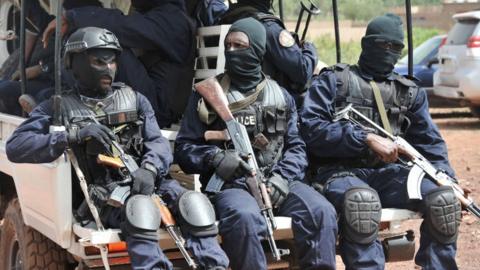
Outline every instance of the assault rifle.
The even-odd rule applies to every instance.
[[[370,129],[372,128],[398,145],[402,147],[410,158],[410,160],[405,164],[410,167],[410,172],[407,181],[407,191],[410,199],[422,200],[421,189],[421,182],[426,174],[440,186],[451,186],[456,196],[465,208],[468,211],[480,219],[480,209],[475,203],[464,191],[457,183],[458,181],[441,170],[436,168],[419,152],[404,139],[398,136],[395,136],[391,134],[354,108],[351,103],[347,107],[335,114],[334,121],[347,120],[365,129]],[[367,123],[372,127],[367,127],[360,122],[358,119],[359,118]],[[357,117],[352,117],[351,113],[352,113]]]
[[[156,194],[150,195],[161,214],[162,222],[170,236],[174,241],[190,268],[197,269],[197,265],[188,252],[185,247],[185,241],[179,232],[174,218],[162,198]],[[131,182],[131,176],[139,167],[133,157],[126,153],[118,142],[112,141],[113,149],[118,152],[118,157],[107,157],[99,154],[97,161],[101,164],[119,169],[124,168],[127,170],[129,178]],[[124,201],[117,201],[118,205],[123,203],[130,193],[130,187],[126,185],[127,189],[119,185],[112,193],[109,200],[109,203],[116,198],[120,198]],[[98,123],[97,119],[93,120]]]
[[[276,224],[274,218],[270,196],[267,190],[264,177],[259,169],[248,134],[244,125],[235,120],[228,106],[228,102],[221,86],[215,78],[211,78],[199,83],[195,86],[196,90],[210,105],[216,112],[226,125],[228,134],[232,141],[235,149],[240,152],[248,155],[248,163],[253,169],[252,174],[246,177],[246,182],[250,192],[255,199],[265,220],[267,227],[267,238],[275,260],[280,260],[281,256],[290,254],[288,249],[278,249],[272,232],[276,229]],[[224,182],[221,178],[214,174],[207,184],[206,191],[215,193],[219,192]]]

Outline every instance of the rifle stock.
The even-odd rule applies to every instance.
[[[228,106],[228,101],[219,82],[214,78],[209,78],[205,80],[196,84],[195,87],[196,91],[205,99],[220,117],[220,118],[226,122],[233,119],[233,116]]]

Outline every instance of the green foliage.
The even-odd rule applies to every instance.
[[[314,42],[320,59],[328,65],[332,65],[336,63],[336,56],[335,41],[333,37],[327,34],[328,35],[323,35],[315,39]],[[352,41],[348,42],[341,42],[341,55],[343,63],[354,64],[358,61],[359,56],[361,52],[361,48],[360,41]],[[441,34],[441,30],[436,29],[418,28],[413,28],[413,40],[414,48],[418,46],[425,41],[430,38],[436,35]],[[404,48],[403,55],[407,54],[407,48]],[[405,37],[405,39],[405,45],[407,42]],[[406,32],[405,35],[406,38]]]
[[[388,8],[402,6],[406,5],[404,0],[338,0],[338,6],[340,18],[342,18],[357,21],[368,21],[375,16],[383,14]],[[300,10],[300,0],[283,0],[284,12],[286,18],[290,20],[297,18]],[[323,11],[318,18],[323,18],[332,16],[332,1],[327,1],[313,0],[311,1]],[[442,0],[412,0],[412,5],[438,5],[442,3]],[[278,15],[278,0],[274,0],[274,5],[275,11]],[[305,4],[309,4],[307,0],[303,0]]]

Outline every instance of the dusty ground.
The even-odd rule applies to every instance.
[[[470,188],[473,192],[473,196],[476,200],[477,204],[480,204],[480,119],[472,117],[468,115],[468,110],[457,109],[453,110],[449,109],[433,109],[432,114],[434,120],[439,127],[442,135],[447,143],[450,160],[460,180],[460,184]],[[471,216],[466,216],[463,220],[460,230],[460,234],[458,242],[457,262],[461,270],[473,270],[480,269],[480,222]],[[411,269],[421,269],[412,262],[391,263],[387,263],[386,269],[404,270]],[[415,220],[404,224],[401,228],[415,230],[415,235],[419,236],[419,229],[420,221]],[[337,256],[337,265],[339,270],[344,269],[340,256]],[[416,247],[418,250],[418,237]]]

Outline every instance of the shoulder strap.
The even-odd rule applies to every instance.
[[[392,134],[392,129],[389,122],[382,97],[380,91],[380,90],[377,84],[374,80],[370,80],[370,84],[373,90],[374,97],[376,102],[377,108],[379,112],[382,124],[385,130],[391,134]]]

